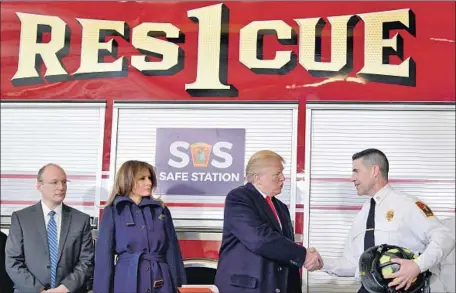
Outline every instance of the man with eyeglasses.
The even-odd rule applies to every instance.
[[[36,188],[41,194],[41,201],[27,208],[12,213],[11,225],[6,246],[6,270],[13,282],[16,293],[35,292],[75,292],[79,293],[87,291],[87,285],[93,272],[93,260],[94,252],[89,215],[83,213],[64,204],[63,201],[66,196],[68,179],[63,168],[55,164],[47,164],[38,171]]]

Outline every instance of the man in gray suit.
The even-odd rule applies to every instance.
[[[65,198],[67,189],[67,177],[64,171],[59,165],[49,164],[41,168],[38,173],[36,186],[41,195],[41,201],[34,205],[12,213],[11,225],[6,246],[6,270],[13,282],[16,293],[47,292],[87,292],[87,285],[93,273],[93,265],[94,249],[89,216],[62,203]]]

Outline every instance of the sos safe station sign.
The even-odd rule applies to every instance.
[[[201,128],[157,128],[155,163],[157,169],[160,193],[170,195],[225,195],[232,189],[244,183],[245,129]]]

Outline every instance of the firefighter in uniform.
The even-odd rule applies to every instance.
[[[368,149],[352,155],[353,167],[351,180],[355,185],[358,195],[366,195],[371,198],[364,203],[361,210],[356,216],[346,241],[343,256],[337,259],[323,259],[321,269],[331,275],[350,277],[356,277],[359,281],[359,271],[358,262],[363,252],[376,245],[384,244],[395,245],[407,248],[420,256],[415,259],[393,259],[400,264],[400,269],[388,277],[394,279],[388,285],[397,290],[410,288],[414,279],[420,274],[431,269],[437,269],[438,265],[453,249],[455,245],[454,237],[449,230],[438,219],[424,202],[393,189],[388,182],[389,163],[384,153],[376,149]],[[436,273],[431,278],[431,292],[445,292],[438,278],[439,272],[432,271]],[[362,285],[357,293],[369,293]]]

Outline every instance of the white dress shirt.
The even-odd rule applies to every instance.
[[[416,205],[417,199],[394,190],[389,184],[388,184],[373,197],[376,203],[375,216],[375,245],[388,244],[407,248],[421,255],[415,260],[422,272],[432,268],[439,264],[453,249],[455,245],[454,235],[440,222],[436,216],[427,215]],[[322,270],[333,275],[345,277],[356,277],[359,281],[359,259],[364,250],[364,238],[366,230],[366,223],[370,206],[370,198],[364,204],[355,218],[345,244],[343,256],[337,259],[324,259],[324,266]],[[431,292],[445,292],[440,289]],[[431,287],[433,280],[431,278]]]
[[[57,229],[57,237],[58,245],[60,240],[60,236],[62,217],[62,203],[60,203],[54,210],[56,214],[54,215],[54,219],[56,223]],[[41,206],[42,206],[45,223],[46,230],[47,230],[50,217],[48,214],[51,210],[41,201]]]
[[[265,194],[260,190],[256,187],[254,186],[255,188],[264,198],[266,200],[267,195]],[[281,222],[280,223],[280,219],[279,217],[278,222],[281,229],[282,229]],[[276,208],[277,216],[278,214],[277,210]],[[269,204],[268,205],[269,207]],[[275,209],[275,206],[274,207]],[[274,215],[274,212],[273,213]]]
[[[440,271],[441,269],[440,278],[447,292],[456,292],[455,275],[456,277],[455,250],[454,248],[451,253],[444,259],[440,265]],[[455,234],[455,218],[454,216],[442,221],[445,226],[449,228],[453,235]]]

